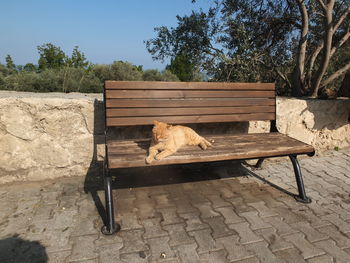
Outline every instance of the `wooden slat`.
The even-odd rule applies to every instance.
[[[199,162],[254,158],[286,155],[293,154],[304,154],[314,152],[314,148],[311,146],[282,134],[276,133],[269,133],[265,134],[251,134],[235,135],[213,136],[207,136],[207,140],[214,140],[213,146],[204,151],[195,146],[188,146],[181,149],[173,155],[168,157],[161,161],[155,161],[150,165],[160,165]],[[150,140],[133,141],[131,140],[123,141],[116,141],[108,142],[109,164],[110,168],[130,167],[147,166],[144,160],[146,156]]]
[[[106,108],[121,107],[133,108],[144,107],[220,107],[243,106],[264,106],[275,105],[275,99],[263,98],[240,98],[230,99],[220,98],[216,99],[205,98],[201,99],[174,99],[170,100],[162,99],[106,99]]]
[[[166,99],[175,98],[275,98],[275,91],[247,91],[243,90],[225,91],[201,90],[202,91],[184,90],[106,90],[106,99],[113,98],[117,99],[120,98],[148,98],[152,99],[161,98],[168,98]]]
[[[224,115],[211,115],[189,116],[175,116],[167,117],[157,116],[156,120],[166,122],[171,124],[188,123],[200,123],[223,122],[237,122],[242,121],[265,120],[275,120],[275,113],[253,113],[251,114],[246,114]],[[143,125],[147,125],[152,124],[155,118],[149,117],[134,117],[116,118],[112,118],[108,117],[107,120],[107,126],[124,126]]]
[[[220,107],[206,108],[202,107],[186,108],[136,108],[128,109],[106,109],[106,117],[125,117],[148,116],[172,116],[176,115],[180,116],[185,115],[212,115],[223,114],[246,113],[257,113],[266,112],[275,113],[275,106],[252,106],[250,107]]]
[[[275,90],[275,83],[234,83],[212,82],[155,82],[133,81],[105,81],[105,88],[108,89],[155,89],[159,90],[166,89],[183,89],[187,90],[191,89],[196,90],[209,90],[207,89],[217,90]]]

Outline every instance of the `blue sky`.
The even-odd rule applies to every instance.
[[[163,69],[166,65],[153,60],[147,51],[143,42],[155,36],[154,27],[161,26],[176,26],[176,15],[190,14],[191,10],[202,8],[206,10],[210,4],[210,0],[200,0],[193,5],[190,0],[110,0],[106,1],[100,0],[59,0],[54,1],[44,0],[0,0],[0,63],[4,63],[6,54],[10,54],[16,64],[37,63],[38,57],[37,46],[50,42],[60,47],[67,55],[71,54],[73,47],[77,45],[85,54],[89,61],[96,63],[110,63],[116,60],[125,60],[137,65],[143,65],[145,69],[154,68]]]

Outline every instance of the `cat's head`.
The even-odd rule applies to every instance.
[[[162,122],[160,122],[155,120],[153,121],[154,125],[154,126],[152,130],[153,137],[157,142],[161,142],[167,140],[168,136],[168,129],[172,126],[166,123]]]

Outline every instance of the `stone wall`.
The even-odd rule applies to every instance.
[[[0,183],[29,180],[38,180],[68,176],[84,176],[94,171],[103,158],[104,152],[103,137],[103,110],[102,95],[94,94],[26,93],[8,92],[0,91]],[[350,126],[349,122],[350,106],[350,99],[343,99],[322,101],[318,100],[293,99],[280,97],[277,101],[277,123],[280,131],[300,140],[314,145],[318,151],[337,147],[342,148],[350,146]],[[265,132],[269,130],[269,122],[256,122],[221,125],[196,125],[192,126],[200,133],[207,134],[213,131],[234,133],[243,132]],[[150,135],[150,125],[136,128],[116,128],[112,134],[115,138],[146,137]]]

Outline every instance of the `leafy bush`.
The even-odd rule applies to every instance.
[[[102,92],[102,82],[91,72],[85,71],[84,69],[72,68],[67,67],[62,69],[46,69],[40,73],[23,71],[17,74],[12,74],[3,78],[3,84],[0,83],[3,89],[10,90],[21,91],[44,92]]]
[[[174,74],[168,70],[165,70],[161,72],[155,69],[152,69],[144,71],[143,76],[143,80],[146,81],[179,81],[178,77]]]
[[[128,80],[133,81],[142,80],[142,71],[139,70],[139,68],[132,64],[127,62],[120,61],[116,61],[109,65],[94,65],[93,67],[93,71],[98,78],[103,82],[106,80]]]

